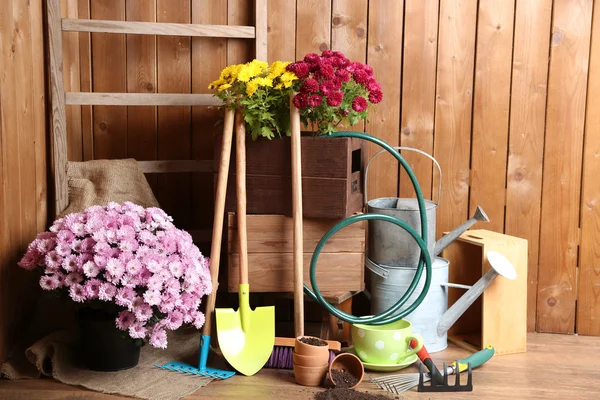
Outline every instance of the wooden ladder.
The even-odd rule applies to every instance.
[[[51,172],[54,183],[55,199],[55,216],[68,207],[66,105],[148,106],[222,106],[221,100],[210,94],[139,93],[64,92],[63,76],[62,32],[76,32],[179,36],[225,38],[242,38],[255,40],[255,59],[267,61],[267,0],[255,0],[255,26],[244,26],[142,22],[79,19],[61,18],[60,0],[47,0],[47,23],[50,63],[51,125],[51,149],[52,159]],[[212,172],[212,160],[158,160],[156,161],[138,161],[139,165],[145,173]],[[196,241],[210,241],[210,232],[190,231]]]

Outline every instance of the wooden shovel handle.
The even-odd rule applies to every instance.
[[[234,110],[226,109],[225,114],[222,143],[217,183],[212,235],[210,268],[213,290],[208,298],[205,313],[205,324],[202,331],[204,335],[210,336],[212,323],[212,315],[214,311],[218,285],[218,280],[224,215],[227,186],[227,180],[229,172],[230,158],[233,134]]]
[[[248,284],[248,266],[247,243],[246,212],[246,205],[247,201],[246,194],[246,139],[245,122],[243,117],[241,111],[237,111],[235,124],[236,128],[236,183],[237,205],[237,217],[239,240],[239,244],[240,284]]]
[[[304,305],[303,282],[303,220],[302,197],[301,149],[301,139],[300,116],[299,110],[295,107],[290,96],[291,139],[292,198],[293,216],[293,257],[294,279],[294,317],[295,337],[304,336]]]

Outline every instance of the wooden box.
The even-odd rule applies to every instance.
[[[302,148],[302,165],[303,213],[306,218],[345,218],[362,209],[363,201],[361,166],[361,146],[360,141],[347,138],[321,138],[304,135],[301,140]],[[246,143],[247,163],[247,214],[267,214],[292,215],[291,160],[290,137],[269,140],[261,138],[255,141],[249,138]],[[226,211],[236,212],[235,178],[235,150],[233,150],[231,160],[227,194]],[[221,141],[219,136],[215,143],[215,171],[217,171],[220,157]],[[218,174],[214,174],[215,185]]]
[[[494,346],[498,355],[526,352],[527,318],[527,261],[528,251],[527,240],[486,230],[469,230],[462,235],[444,251],[442,257],[449,260],[449,282],[468,285],[472,285],[491,268],[485,254],[491,250],[501,253],[512,263],[517,273],[517,278],[512,281],[500,276],[495,279],[476,302],[461,316],[448,332],[449,341],[473,351],[479,350],[488,345]],[[465,289],[449,288],[448,299],[449,307],[464,293]]]
[[[281,215],[247,215],[249,278],[251,292],[293,292],[293,266],[292,262],[293,246],[293,218]],[[328,241],[320,255],[317,267],[317,277],[320,291],[325,292],[360,291],[364,290],[364,262],[365,224],[360,222],[343,229]],[[310,261],[315,247],[322,237],[337,221],[329,219],[305,219],[303,225],[304,247],[304,283],[310,287],[309,274]],[[230,292],[237,292],[239,283],[239,246],[237,230],[237,219],[235,213],[228,213],[228,288]]]

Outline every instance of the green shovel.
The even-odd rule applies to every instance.
[[[246,219],[246,179],[245,122],[240,112],[236,112],[236,179],[237,201],[237,216],[239,240],[240,281],[239,290],[239,307],[236,312],[232,309],[216,309],[217,336],[222,354],[231,365],[235,369],[242,374],[249,376],[253,375],[261,369],[268,360],[274,347],[275,333],[275,311],[273,306],[265,307],[258,307],[254,310],[250,309],[249,298],[247,242]]]

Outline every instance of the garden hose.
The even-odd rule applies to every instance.
[[[394,322],[405,317],[416,309],[424,299],[431,285],[432,264],[427,245],[427,221],[425,204],[421,189],[416,177],[408,164],[395,149],[383,140],[364,133],[344,131],[333,133],[327,137],[338,138],[355,138],[372,142],[382,147],[394,156],[400,163],[409,176],[416,194],[419,210],[421,225],[421,235],[413,228],[404,221],[390,215],[371,213],[355,215],[341,221],[332,227],[320,240],[313,253],[310,266],[310,279],[313,290],[304,284],[304,292],[311,298],[340,320],[353,324],[357,323],[375,325],[383,325]],[[319,290],[316,278],[316,267],[319,255],[329,239],[340,230],[354,223],[367,220],[380,220],[392,223],[402,228],[411,235],[421,250],[421,256],[414,277],[405,294],[393,305],[385,311],[374,316],[364,317],[358,317],[340,310],[328,303]],[[424,265],[426,274],[424,286],[420,294],[411,305],[402,311],[398,312],[415,290],[422,275]]]

